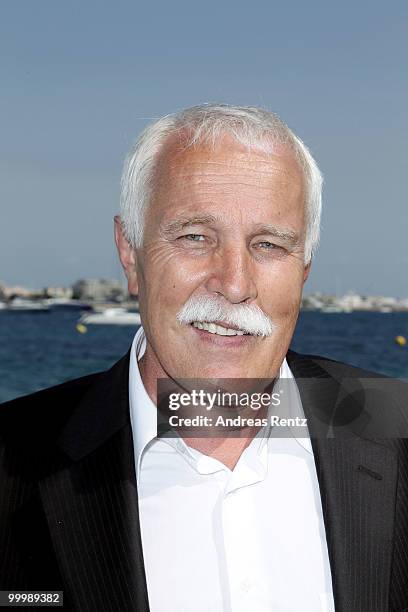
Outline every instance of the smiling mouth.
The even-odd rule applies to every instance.
[[[225,326],[218,323],[198,322],[192,322],[191,325],[197,329],[209,332],[209,333],[224,336],[235,336],[250,335],[242,330]]]

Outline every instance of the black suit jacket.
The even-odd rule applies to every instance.
[[[149,608],[140,532],[132,436],[129,414],[128,383],[129,353],[108,371],[84,377],[1,405],[0,413],[0,590],[64,590],[64,610],[86,612],[147,612]],[[401,612],[408,609],[408,448],[406,439],[393,437],[378,440],[378,419],[398,420],[398,427],[406,428],[406,404],[389,399],[383,388],[385,379],[379,377],[377,392],[367,391],[361,381],[374,375],[324,358],[304,356],[289,352],[287,359],[299,385],[303,406],[311,432],[322,502],[333,582],[336,612]],[[344,393],[344,379],[351,381],[351,389]],[[188,577],[182,576],[175,589],[180,588]]]

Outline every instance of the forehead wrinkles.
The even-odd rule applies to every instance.
[[[213,160],[204,160],[200,161],[186,161],[184,164],[169,166],[169,178],[182,179],[189,181],[198,183],[203,182],[236,180],[241,178],[245,182],[256,184],[267,181],[276,177],[282,173],[282,168],[272,162],[261,161],[261,162],[234,160],[217,161]]]
[[[303,186],[302,177],[295,161],[287,158],[251,159],[246,158],[238,159],[234,158],[220,159],[192,159],[188,157],[182,160],[173,161],[166,165],[163,164],[156,176],[155,186],[157,195],[163,190],[175,189],[179,193],[190,188],[198,191],[202,190],[216,192],[226,187],[237,186],[264,191],[276,192],[285,189],[289,197],[295,197],[302,194]]]

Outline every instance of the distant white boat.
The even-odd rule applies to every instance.
[[[6,310],[17,312],[47,312],[51,309],[46,305],[40,301],[31,300],[27,299],[19,298],[15,298],[6,306]]]
[[[67,298],[49,298],[44,301],[52,310],[91,310],[92,306],[88,302],[84,302],[79,300]]]
[[[321,312],[326,313],[349,313],[353,311],[349,308],[344,307],[337,305],[325,305],[321,308]]]
[[[118,307],[116,308],[108,308],[101,312],[95,313],[83,314],[77,323],[85,325],[93,324],[112,325],[110,324],[121,325],[138,325],[141,321],[139,312],[130,312],[123,308]]]

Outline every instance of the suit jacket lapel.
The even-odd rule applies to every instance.
[[[359,437],[349,425],[332,428],[330,424],[337,420],[334,411],[342,382],[334,380],[317,363],[292,353],[288,355],[288,362],[296,378],[311,435],[321,496],[332,576],[336,612],[363,611],[382,612],[389,607],[389,589],[392,561],[395,505],[398,467],[398,459],[394,450],[376,442]],[[342,400],[342,407],[346,409],[348,401]]]
[[[129,417],[128,390],[128,355],[101,378],[86,396],[71,417],[58,441],[59,449],[64,452],[56,456],[54,470],[40,482],[40,492],[57,558],[67,589],[65,594],[74,608],[81,611],[112,610],[148,612],[149,608],[140,532],[132,434]]]

